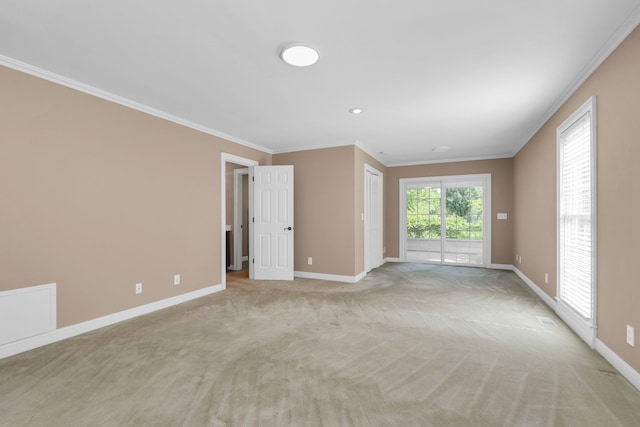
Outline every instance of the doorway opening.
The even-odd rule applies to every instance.
[[[258,165],[257,161],[222,152],[221,155],[221,199],[220,203],[221,209],[220,215],[221,237],[220,263],[221,269],[221,282],[223,289],[226,288],[226,281],[227,267],[235,267],[234,252],[233,248],[235,241],[235,236],[239,231],[233,232],[236,225],[236,221],[234,212],[236,196],[234,189],[235,183],[235,173],[229,174],[228,170],[243,169]],[[247,200],[247,209],[250,207],[251,201],[249,197]],[[247,242],[252,241],[249,234]],[[237,230],[241,230],[241,226],[237,226]],[[228,247],[230,253],[228,258]]]
[[[244,270],[248,270],[249,240],[249,169],[239,167],[233,170],[233,222],[232,226],[233,246],[233,251],[232,261],[227,269],[237,271]]]

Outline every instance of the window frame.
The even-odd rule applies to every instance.
[[[556,302],[556,312],[590,347],[594,349],[596,338],[597,312],[597,162],[597,128],[596,97],[592,96],[556,128],[556,218],[557,222],[556,235]],[[561,298],[562,277],[561,252],[561,207],[563,175],[562,177],[563,165],[562,151],[563,145],[563,134],[575,124],[579,122],[586,114],[590,114],[590,192],[590,199],[591,269],[591,316],[588,320]]]

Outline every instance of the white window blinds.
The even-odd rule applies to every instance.
[[[593,172],[591,122],[592,118],[591,111],[588,111],[563,130],[559,129],[559,173],[558,200],[559,298],[587,321],[592,320],[594,268],[593,262],[593,182]]]

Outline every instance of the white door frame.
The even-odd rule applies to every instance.
[[[370,165],[365,163],[364,168],[364,258],[365,274],[373,269],[383,264],[383,209],[383,174],[379,171]],[[371,188],[369,179],[369,175],[374,175],[380,178],[379,192],[377,200],[371,200]],[[378,224],[376,236],[371,236],[372,219],[371,206],[371,202],[375,203],[375,208],[377,211]],[[379,247],[374,249],[370,247],[372,242],[379,242]],[[375,261],[371,262],[371,256],[375,256]]]
[[[226,162],[248,167],[258,165],[257,161],[223,152],[221,154],[221,161],[220,172],[221,176],[220,215],[220,257],[221,279],[221,284],[223,289],[226,289],[226,241],[225,237],[226,231]]]
[[[482,179],[484,183],[483,200],[483,263],[480,267],[489,268],[491,265],[491,236],[492,215],[491,173],[485,173],[483,174],[473,174],[444,176],[405,178],[399,180],[399,256],[401,261],[406,262],[406,243],[407,239],[406,230],[406,212],[407,208],[406,193],[406,188],[407,184],[422,182],[433,182],[440,181],[444,190],[444,182],[450,181],[474,179]],[[446,223],[443,221],[443,236],[445,232]],[[442,209],[446,209],[443,204]],[[442,264],[445,264],[443,260]]]
[[[233,226],[234,246],[234,261],[232,267],[233,270],[242,270],[243,234],[244,227],[247,227],[247,233],[248,231],[248,224],[243,224],[242,218],[243,216],[243,177],[249,175],[249,168],[239,168],[234,170],[234,222]]]

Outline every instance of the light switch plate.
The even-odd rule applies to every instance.
[[[508,214],[506,213],[497,213],[497,219],[500,220],[507,220],[508,218]]]

